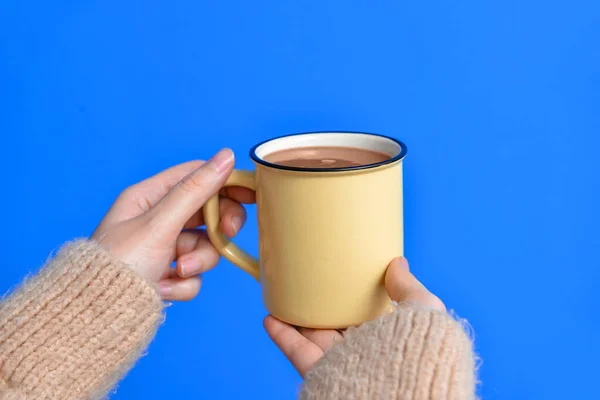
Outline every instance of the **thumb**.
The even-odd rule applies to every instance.
[[[408,261],[405,258],[402,257],[392,260],[388,267],[385,278],[385,286],[389,296],[392,300],[400,303],[404,302],[417,303],[440,310],[445,310],[445,306],[436,296],[429,292],[427,288],[409,271]]]
[[[234,153],[229,149],[222,149],[207,162],[186,176],[165,195],[151,211],[158,226],[162,229],[180,231],[188,220],[204,205],[209,198],[218,193],[221,188],[225,183],[233,168],[234,162]]]

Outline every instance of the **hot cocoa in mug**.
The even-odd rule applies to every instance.
[[[234,170],[226,186],[242,186],[256,191],[259,237],[259,256],[258,260],[239,248],[219,231],[219,215],[218,196],[211,198],[204,207],[207,230],[212,243],[224,257],[257,279],[261,284],[265,308],[275,317],[292,325],[314,328],[343,329],[375,318],[389,309],[390,301],[384,286],[385,272],[390,260],[403,255],[403,222],[402,161],[406,154],[406,146],[398,140],[378,134],[346,132],[316,132],[284,136],[263,142],[251,148],[250,155],[256,166],[256,171]]]
[[[266,156],[265,161],[282,166],[308,168],[343,168],[353,166],[359,166],[378,163],[386,160],[390,158],[388,154],[365,149],[348,147],[310,147],[281,150]]]

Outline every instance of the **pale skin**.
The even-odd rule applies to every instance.
[[[223,186],[234,168],[234,156],[231,150],[223,149],[206,162],[192,161],[172,167],[127,189],[120,195],[94,232],[92,238],[146,279],[156,284],[164,300],[191,300],[200,292],[201,274],[215,267],[219,261],[219,254],[209,241],[205,231],[200,228],[204,225],[202,208],[206,201],[218,192],[221,196],[220,206],[221,230],[229,237],[234,237],[246,221],[246,214],[242,205],[255,202],[255,193],[247,189],[234,187],[224,190]],[[332,345],[343,339],[343,332],[332,330],[317,330],[293,327],[270,316],[264,319],[264,327],[271,338],[303,377]],[[397,258],[390,263],[385,278],[385,285],[391,299],[397,302],[417,303],[440,310],[445,310],[444,304],[424,287],[411,273],[406,258]],[[176,262],[176,268],[171,268],[172,262]]]

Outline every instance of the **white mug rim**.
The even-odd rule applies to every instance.
[[[405,144],[399,140],[388,136],[374,133],[346,131],[317,131],[313,132],[306,132],[284,135],[266,140],[257,144],[251,148],[249,153],[252,160],[257,163],[271,168],[303,172],[338,172],[362,170],[379,167],[400,161],[407,155],[407,148]],[[320,146],[343,146],[364,148],[371,150],[383,152],[389,154],[390,158],[377,163],[339,168],[311,168],[293,167],[271,163],[265,160],[264,157],[276,151],[294,148]],[[339,137],[341,143],[335,144],[323,144],[322,138],[330,139],[329,143],[333,142],[335,137]],[[348,145],[349,140],[360,144],[354,145]],[[296,144],[285,146],[285,141]]]

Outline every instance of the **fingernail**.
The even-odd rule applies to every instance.
[[[234,157],[233,152],[229,149],[222,149],[215,155],[209,160],[209,163],[215,167],[217,171],[222,172],[227,169],[227,168],[231,163]]]
[[[181,277],[187,277],[196,275],[202,272],[204,265],[201,259],[200,259],[196,258],[185,258],[181,260],[178,260],[179,268],[179,273]]]
[[[160,293],[162,297],[166,297],[170,295],[172,292],[172,287],[169,283],[162,281],[164,282],[159,282],[158,285],[159,293]]]
[[[410,271],[409,265],[407,259],[403,257],[397,257],[393,262],[397,263],[400,267],[408,271]]]
[[[238,216],[234,216],[232,219],[232,225],[233,233],[234,237],[238,233],[240,228],[241,228],[242,221],[240,217]]]

